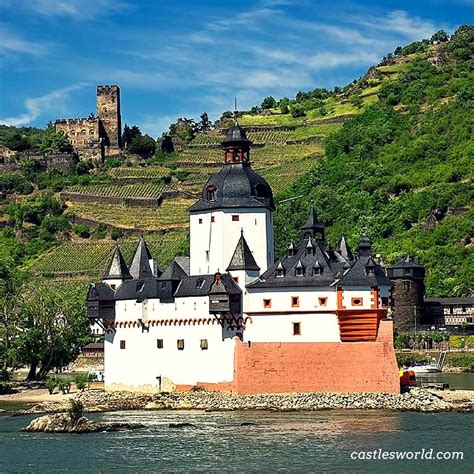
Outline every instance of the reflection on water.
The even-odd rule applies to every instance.
[[[420,384],[422,382],[433,383],[448,383],[451,389],[452,388],[467,390],[474,390],[474,373],[446,373],[421,374],[417,376],[417,380]]]
[[[428,466],[433,473],[449,467],[453,472],[469,472],[472,465],[471,442],[474,417],[470,414],[444,413],[439,414],[335,411],[278,413],[260,412],[227,412],[207,413],[195,411],[159,411],[155,412],[120,412],[105,414],[95,414],[93,418],[108,421],[129,421],[145,423],[146,428],[136,431],[74,435],[23,433],[18,430],[34,417],[12,417],[0,416],[0,472],[46,472],[66,470],[76,472],[142,471],[146,470],[172,472],[206,471],[215,472],[263,472],[284,471],[297,472],[334,471],[381,472],[402,472],[406,469],[427,469],[426,461],[396,462],[378,461],[365,462],[349,458],[353,451],[382,449],[389,450],[420,450],[424,448],[439,450],[464,450],[465,461],[437,462]],[[169,423],[192,423],[194,427],[171,430]]]

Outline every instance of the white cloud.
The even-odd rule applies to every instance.
[[[78,90],[89,84],[86,83],[78,83],[70,86],[55,90],[45,95],[39,97],[27,98],[25,101],[26,112],[16,117],[0,118],[0,124],[11,126],[22,126],[30,123],[46,112],[52,111],[57,112],[59,106],[67,99],[71,92]]]
[[[430,37],[433,33],[442,28],[442,25],[436,25],[432,22],[416,16],[410,17],[405,11],[398,10],[390,12],[386,17],[356,17],[358,16],[349,17],[347,20],[364,27],[370,32],[377,31],[397,34],[402,36],[409,40],[417,40]]]
[[[126,3],[119,0],[13,0],[2,0],[0,4],[3,8],[15,9],[16,11],[21,10],[45,17],[67,17],[73,20],[80,21],[89,20],[101,16],[105,16],[130,10],[134,6],[130,3]]]
[[[47,53],[48,46],[46,44],[36,41],[30,41],[11,31],[4,26],[0,26],[0,54],[5,55],[13,53],[16,54],[26,54],[34,56],[42,56]]]

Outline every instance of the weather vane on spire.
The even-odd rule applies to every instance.
[[[233,114],[234,124],[238,123],[237,122],[237,99],[235,95],[234,100],[234,107]]]

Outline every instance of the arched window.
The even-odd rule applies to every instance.
[[[70,133],[71,136],[76,136],[76,131],[75,130],[71,130]]]
[[[94,136],[95,132],[92,128],[89,133],[90,133],[91,136]]]
[[[81,135],[84,136],[86,135],[86,130],[84,129],[82,130],[81,131]]]

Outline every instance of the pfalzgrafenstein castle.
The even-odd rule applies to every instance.
[[[161,268],[150,252],[144,239],[140,240],[130,265],[126,265],[119,246],[115,250],[102,281],[90,286],[87,299],[89,317],[103,326],[105,333],[105,385],[107,389],[148,390],[186,390],[196,386],[208,389],[242,393],[333,391],[348,392],[399,392],[398,372],[392,338],[392,320],[387,318],[391,284],[382,268],[372,259],[370,239],[363,234],[354,253],[343,236],[334,248],[326,241],[324,228],[313,210],[301,230],[300,242],[289,242],[286,254],[278,259],[274,259],[273,214],[275,207],[271,187],[251,167],[251,144],[242,128],[236,122],[230,128],[223,143],[223,166],[206,184],[198,200],[190,208],[190,257],[178,257],[166,268]]]

